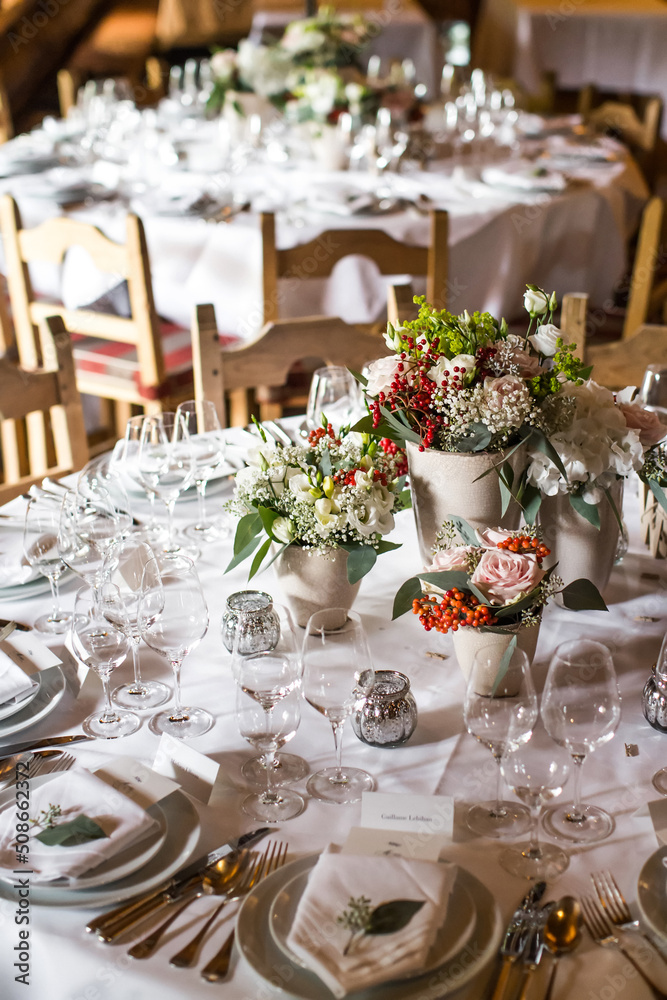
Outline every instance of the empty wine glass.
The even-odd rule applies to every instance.
[[[184,533],[190,537],[199,538],[210,538],[226,534],[229,530],[222,521],[212,522],[206,515],[206,492],[207,484],[224,461],[225,453],[225,442],[217,411],[213,402],[205,400],[192,400],[179,404],[176,413],[182,417],[186,427],[192,449],[194,468],[194,481],[196,485],[198,498],[198,520],[184,529]]]
[[[139,452],[141,440],[141,432],[146,417],[143,414],[129,418],[127,422],[124,436],[114,447],[110,460],[110,473],[121,478],[125,476],[142,489],[145,493],[150,505],[150,514],[148,523],[143,525],[142,530],[144,537],[150,542],[157,541],[165,535],[164,526],[160,524],[156,516],[155,509],[156,494],[141,474],[139,463]]]
[[[469,809],[466,820],[469,828],[475,833],[485,836],[497,837],[522,834],[530,826],[530,815],[525,806],[502,799],[502,773],[500,765],[505,754],[520,744],[528,741],[538,717],[538,704],[527,655],[517,646],[508,646],[504,652],[494,644],[479,649],[475,655],[467,685],[464,703],[464,719],[468,732],[481,743],[489,748],[498,767],[495,800],[475,804]]]
[[[77,595],[71,627],[71,638],[73,651],[80,661],[99,675],[102,682],[104,693],[104,707],[101,713],[95,712],[82,723],[83,731],[91,736],[108,739],[129,735],[140,727],[140,718],[133,713],[115,709],[111,703],[110,688],[110,673],[125,660],[129,651],[129,640],[122,632],[112,626],[101,614],[91,591],[82,590]]]
[[[58,550],[62,561],[92,588],[95,600],[106,576],[113,566],[113,549],[119,537],[118,519],[110,498],[100,491],[96,500],[87,499],[74,491],[68,491],[63,498],[60,514],[58,536]]]
[[[184,707],[181,703],[181,668],[184,659],[199,643],[207,633],[209,619],[206,601],[194,567],[190,560],[177,556],[164,560],[161,570],[162,589],[147,589],[142,595],[139,606],[139,626],[145,642],[170,661],[174,676],[174,706],[153,716],[149,724],[151,731],[159,735],[165,732],[177,738],[192,738],[206,733],[214,724],[212,716],[202,708]],[[161,602],[163,611],[155,613]]]
[[[113,701],[122,707],[141,709],[155,708],[165,703],[171,694],[170,689],[162,682],[142,680],[140,666],[139,650],[142,634],[139,619],[139,608],[142,597],[147,592],[151,593],[150,610],[154,620],[161,614],[164,601],[160,575],[156,559],[149,545],[136,536],[129,536],[120,542],[115,552],[115,566],[107,582],[101,587],[100,604],[102,613],[107,620],[126,635],[131,643],[134,669],[133,680],[115,689],[113,693]],[[149,606],[147,602],[144,612],[143,626],[149,625]]]
[[[667,634],[663,640],[658,658],[655,665],[653,675],[648,684],[647,689],[652,683],[657,700],[653,715],[649,717],[652,725],[664,733],[664,715],[662,707],[667,697]],[[667,767],[663,767],[652,775],[652,784],[660,794],[667,795]],[[644,697],[645,715],[646,713],[646,690],[645,688]]]
[[[106,454],[88,462],[79,475],[75,492],[94,503],[101,496],[109,500],[115,509],[119,535],[124,536],[132,530],[133,518],[129,497],[120,477],[117,465],[114,464],[112,454]]]
[[[50,613],[41,616],[35,621],[34,628],[39,632],[47,634],[61,634],[67,631],[72,615],[60,609],[59,588],[59,580],[66,568],[58,548],[58,536],[60,520],[61,502],[57,497],[41,496],[30,499],[27,507],[24,527],[23,544],[24,557],[28,564],[49,580],[52,598],[52,609]]]
[[[345,721],[363,702],[373,685],[375,676],[365,633],[360,616],[354,612],[339,608],[321,610],[310,617],[306,626],[302,649],[303,677],[303,694],[309,704],[328,719],[332,727],[337,759],[337,765],[314,773],[306,783],[310,795],[328,802],[342,804],[358,801],[364,791],[371,791],[375,786],[374,779],[363,770],[342,766],[342,740]]]
[[[142,478],[164,503],[168,517],[168,534],[165,552],[177,553],[182,550],[175,540],[173,517],[176,500],[194,482],[194,467],[192,449],[184,418],[179,414],[165,412],[157,416],[150,416],[145,418],[142,426],[138,460],[139,471]]]
[[[247,796],[242,803],[243,810],[255,819],[271,822],[285,820],[301,814],[305,805],[303,798],[297,793],[274,782],[274,759],[276,751],[295,736],[300,720],[300,666],[297,659],[281,655],[273,650],[249,655],[239,660],[236,678],[237,685],[236,716],[240,734],[261,752],[268,762],[264,772],[265,790]]]
[[[503,852],[499,859],[501,866],[512,874],[530,879],[553,879],[569,866],[569,855],[556,845],[539,842],[539,809],[561,793],[569,774],[569,764],[566,754],[555,747],[553,743],[548,747],[537,747],[533,736],[530,743],[519,746],[504,756],[501,762],[501,769],[505,782],[519,799],[529,807],[531,815],[530,841],[514,845]]]
[[[613,738],[621,717],[621,702],[611,654],[604,644],[591,640],[572,640],[559,646],[552,657],[543,692],[541,710],[545,727],[550,737],[569,751],[575,765],[574,774],[573,801],[547,812],[544,819],[545,829],[554,836],[577,842],[596,842],[610,835],[615,825],[613,818],[601,807],[581,804],[580,790],[582,766],[587,755]]]
[[[363,411],[358,383],[352,374],[343,366],[326,366],[316,370],[313,374],[311,382],[307,407],[306,422],[309,430],[315,430],[327,421],[332,424],[334,431],[338,432],[342,426],[351,424]]]
[[[646,369],[640,389],[637,401],[641,403],[646,409],[656,411],[663,419],[667,420],[667,368],[661,364],[649,364]]]

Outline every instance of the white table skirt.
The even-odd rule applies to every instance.
[[[528,884],[503,872],[497,860],[506,843],[471,837],[462,820],[467,804],[493,795],[495,770],[490,753],[462,730],[463,678],[453,654],[451,638],[424,632],[412,614],[390,623],[392,600],[399,585],[419,567],[412,513],[398,516],[396,537],[404,547],[384,556],[362,583],[356,606],[368,631],[376,667],[403,670],[410,678],[420,715],[417,731],[406,747],[384,751],[363,746],[347,728],[343,749],[345,761],[373,772],[380,792],[447,793],[456,799],[455,832],[446,856],[470,870],[492,890],[506,922]],[[584,798],[611,811],[616,817],[615,833],[598,846],[572,848],[570,867],[548,891],[548,897],[589,892],[591,872],[610,867],[633,904],[640,868],[659,845],[644,806],[657,796],[649,781],[654,771],[667,763],[667,738],[651,729],[641,713],[641,693],[667,626],[667,564],[652,560],[638,540],[638,499],[632,483],[625,496],[625,514],[630,526],[631,548],[622,565],[615,569],[606,595],[611,611],[576,614],[555,608],[545,614],[534,665],[535,682],[540,690],[552,650],[560,641],[585,634],[603,641],[612,649],[623,698],[621,724],[613,740],[586,761],[583,778]],[[167,959],[194,934],[196,916],[209,911],[210,901],[198,900],[151,960],[136,963],[126,957],[127,945],[105,946],[82,931],[95,912],[32,907],[31,939],[32,967],[30,988],[13,982],[14,904],[0,899],[0,970],[3,1000],[85,1000],[178,1000],[210,997],[212,988],[194,971],[171,970]],[[236,731],[230,660],[221,643],[219,625],[227,595],[247,587],[245,566],[225,576],[222,569],[231,556],[231,541],[211,545],[197,564],[211,610],[208,636],[184,663],[183,682],[186,702],[205,705],[215,716],[216,726],[192,745],[221,763],[221,783],[210,806],[196,805],[202,821],[201,852],[257,825],[240,813],[239,804],[245,791],[238,769],[251,752]],[[615,996],[625,1000],[649,1000],[650,993],[619,953],[594,946],[586,935],[576,954],[560,963],[553,1000],[591,1000],[612,995],[599,991],[616,983]],[[360,805],[335,807],[309,800],[303,815],[281,825],[278,836],[289,841],[291,856],[317,852],[330,842],[341,843],[360,818]],[[93,767],[116,755],[130,754],[150,765],[159,743],[144,724],[138,732],[120,742],[88,744],[73,749],[80,765]],[[289,749],[307,758],[314,770],[332,761],[334,744],[328,722],[304,705],[302,724]],[[281,995],[259,979],[237,955],[228,982],[217,987],[222,1000],[270,1000]],[[76,702],[68,692],[53,715],[21,736],[28,738],[76,731],[94,704]],[[0,604],[0,616],[30,622],[47,607],[47,597]],[[493,962],[455,996],[479,1000],[494,970]],[[232,924],[226,920],[204,944],[199,969],[214,954]],[[147,675],[168,676],[164,660],[142,646],[142,659]],[[270,570],[255,582],[281,600],[281,591]],[[177,516],[184,521],[193,519],[195,504],[178,502]],[[70,582],[63,594],[65,606],[72,607],[76,585]],[[423,996],[435,1000],[440,995],[436,975]],[[624,743],[637,743],[639,756],[626,757]],[[445,661],[428,657],[428,650],[446,653]],[[275,972],[288,985],[289,966]]]

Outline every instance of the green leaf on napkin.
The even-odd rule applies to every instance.
[[[368,935],[383,935],[397,932],[406,927],[412,918],[424,905],[424,900],[406,900],[402,899],[390,901],[371,909],[371,900],[364,896],[356,898],[350,897],[346,909],[335,919],[339,925],[350,931],[350,937],[342,953],[347,955],[352,945],[359,936]]]
[[[74,847],[98,839],[109,837],[96,822],[84,814],[82,814],[70,821],[50,826],[39,833],[35,839],[48,846]]]

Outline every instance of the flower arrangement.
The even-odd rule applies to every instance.
[[[528,526],[516,531],[497,529],[474,531],[466,521],[457,517],[445,523],[438,535],[432,564],[422,573],[404,583],[395,597],[393,618],[398,617],[411,608],[427,631],[434,629],[442,633],[467,628],[500,633],[515,632],[521,626],[535,626],[539,624],[543,607],[552,596],[560,592],[564,606],[573,610],[608,610],[599,592],[589,580],[579,579],[565,586],[552,568],[544,569],[541,562],[551,551],[543,545],[538,528]]]
[[[315,17],[295,20],[288,25],[279,43],[280,48],[291,56],[294,65],[309,67],[343,67],[357,64],[359,54],[372,37],[371,24],[361,14],[338,14],[332,6],[321,6]]]
[[[211,56],[211,68],[213,79],[213,86],[208,101],[208,110],[218,112],[222,108],[228,92],[256,93],[282,109],[289,91],[288,79],[293,67],[290,55],[277,45],[257,45],[246,39],[239,42],[237,50],[231,49],[219,50]]]
[[[273,542],[277,547],[274,559],[289,545],[298,545],[324,555],[334,547],[348,551],[347,568],[349,583],[355,583],[371,569],[379,554],[398,547],[382,538],[394,528],[394,513],[405,505],[401,493],[405,482],[400,470],[403,457],[392,442],[387,442],[387,450],[367,435],[352,433],[345,427],[336,434],[324,417],[323,425],[310,433],[306,443],[287,446],[267,439],[260,427],[263,443],[249,455],[247,466],[237,472],[234,497],[228,508],[240,517],[234,544],[234,557],[227,567],[228,571],[255,552],[248,578],[257,573]],[[265,540],[257,550],[262,534]]]

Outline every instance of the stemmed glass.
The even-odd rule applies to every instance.
[[[109,495],[100,490],[95,500],[87,499],[74,491],[68,491],[63,498],[60,514],[58,537],[58,550],[62,561],[92,588],[94,600],[98,600],[99,590],[107,574],[113,566],[113,549],[119,537],[120,530],[117,516]]]
[[[335,430],[339,431],[341,427],[352,423],[355,417],[362,415],[363,406],[358,385],[354,377],[344,366],[326,366],[316,370],[312,376],[306,414],[306,422],[309,430],[314,430],[321,426],[324,414]]]
[[[111,502],[116,513],[119,534],[124,536],[132,530],[133,518],[130,501],[126,490],[122,483],[117,467],[112,460],[113,456],[107,454],[92,460],[83,468],[77,480],[76,492],[81,496],[95,503],[100,497]]]
[[[144,590],[139,605],[139,628],[146,643],[170,661],[174,676],[174,706],[153,716],[149,724],[151,731],[159,735],[165,732],[177,738],[192,738],[206,733],[214,724],[212,716],[202,708],[181,706],[181,669],[184,658],[195,648],[207,633],[209,619],[206,601],[193,564],[184,557],[173,556],[165,560],[161,571],[163,588]],[[161,603],[162,611],[155,614]]]
[[[139,452],[142,428],[146,417],[142,414],[128,419],[124,436],[114,447],[110,460],[110,474],[120,477],[125,474],[145,492],[150,505],[150,515],[148,523],[143,526],[143,533],[145,538],[150,541],[156,541],[164,535],[164,527],[156,518],[155,509],[156,493],[150,487],[141,474],[139,466]]]
[[[559,645],[552,657],[543,692],[541,710],[545,727],[551,738],[568,750],[575,764],[574,775],[573,801],[547,812],[544,819],[545,829],[554,836],[577,842],[592,843],[609,836],[615,825],[612,817],[600,807],[582,804],[580,793],[582,767],[587,754],[612,739],[620,721],[621,702],[612,658],[607,646],[592,640],[573,640]]]
[[[38,632],[48,634],[61,634],[67,631],[72,615],[60,609],[59,588],[59,580],[66,567],[58,550],[58,536],[60,517],[61,502],[57,497],[39,496],[31,499],[27,507],[24,527],[23,544],[24,556],[29,565],[36,569],[49,580],[52,598],[52,613],[40,616],[33,625]]]
[[[161,682],[141,680],[139,649],[141,639],[141,630],[139,622],[139,607],[143,594],[151,592],[150,608],[155,620],[161,612],[164,601],[160,574],[156,559],[149,545],[135,536],[129,536],[121,541],[115,551],[115,567],[101,590],[100,605],[102,613],[109,622],[125,634],[131,643],[134,673],[133,680],[115,689],[113,693],[113,701],[124,708],[150,709],[165,704],[171,693],[169,688]],[[148,625],[148,603],[143,624]]]
[[[168,536],[165,548],[166,553],[177,553],[181,550],[174,537],[173,517],[176,500],[194,482],[194,468],[192,448],[184,418],[179,414],[165,412],[157,416],[149,416],[145,418],[142,426],[138,460],[139,473],[150,489],[164,502],[168,517]]]
[[[303,798],[297,793],[275,783],[274,778],[275,771],[274,760],[276,751],[295,736],[300,720],[300,666],[297,660],[270,650],[250,655],[239,661],[237,676],[236,718],[241,735],[264,754],[267,764],[264,770],[266,790],[248,795],[241,804],[244,812],[258,820],[273,822],[289,819],[300,814],[305,806]]]
[[[498,767],[495,800],[475,804],[469,809],[466,820],[468,826],[473,832],[483,836],[497,837],[521,834],[530,826],[530,813],[523,805],[502,799],[502,774],[500,765],[505,754],[520,744],[528,741],[538,717],[538,704],[527,655],[517,646],[508,647],[504,654],[493,644],[476,651],[467,685],[464,703],[464,719],[468,732],[489,748]]]
[[[342,766],[342,738],[345,721],[364,700],[374,684],[374,672],[364,629],[359,615],[346,609],[334,608],[320,611],[311,616],[306,627],[302,650],[303,674],[303,693],[307,702],[331,722],[337,758],[337,765],[312,774],[307,783],[307,789],[312,796],[331,803],[344,804],[359,800],[363,792],[372,790],[375,786],[374,779],[363,770]]]
[[[501,762],[501,770],[505,781],[517,797],[529,807],[531,815],[530,841],[514,845],[503,852],[499,859],[501,866],[512,874],[530,879],[553,879],[569,866],[569,855],[562,849],[552,844],[540,843],[538,830],[540,808],[561,793],[569,774],[569,763],[565,754],[558,751],[552,743],[549,749],[536,747],[534,737],[529,743],[518,747],[504,756]]]
[[[112,706],[110,692],[110,673],[125,660],[129,651],[129,640],[122,632],[112,626],[100,613],[93,596],[86,589],[77,594],[71,629],[72,648],[79,660],[99,675],[103,685],[105,705],[101,713],[95,712],[82,723],[83,731],[91,736],[108,739],[129,735],[140,727],[140,718],[133,713],[117,710]]]
[[[214,403],[206,400],[192,400],[179,404],[176,414],[182,417],[191,442],[194,466],[194,481],[196,485],[198,497],[198,520],[184,529],[184,534],[194,538],[209,538],[223,535],[225,531],[224,525],[214,523],[206,517],[206,490],[208,482],[223,462],[225,455],[225,443],[218,415]]]
[[[667,633],[663,639],[660,651],[654,670],[655,683],[662,696],[667,690]],[[652,784],[660,794],[667,795],[667,767],[663,767],[653,774],[652,779]]]

